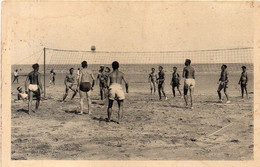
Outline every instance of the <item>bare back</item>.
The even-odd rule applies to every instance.
[[[81,80],[78,82],[90,82],[92,78],[92,74],[93,75],[91,70],[86,69],[88,68],[83,68],[80,72],[80,74],[81,78],[80,76]]]
[[[124,80],[125,84],[126,82],[125,78],[124,73],[120,72],[122,71],[116,70],[114,71],[113,72],[109,74],[109,76],[110,84],[109,82],[110,85],[115,84],[122,84],[122,80]]]
[[[190,66],[186,66],[185,68],[184,66],[183,73],[183,78],[190,79],[195,79],[195,72],[194,68]]]

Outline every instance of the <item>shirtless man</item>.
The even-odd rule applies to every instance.
[[[55,73],[53,68],[50,72],[50,85],[55,85],[55,79],[56,73]]]
[[[179,88],[180,84],[180,76],[178,72],[177,71],[177,67],[173,67],[172,80],[170,84],[172,87],[172,91],[174,98],[175,96],[175,87],[177,87],[177,89],[179,92],[179,93],[181,97],[181,92]]]
[[[107,87],[107,75],[105,71],[105,67],[103,65],[101,66],[100,67],[99,73],[97,77],[97,81],[99,81],[100,93],[101,100],[105,99],[104,98]]]
[[[186,59],[185,64],[185,66],[183,70],[184,86],[184,96],[186,107],[187,109],[188,105],[188,95],[187,97],[188,90],[190,93],[190,99],[191,107],[189,108],[193,109],[193,96],[195,84],[195,72],[194,68],[189,64],[191,64],[191,60],[190,59]]]
[[[95,79],[93,74],[91,70],[87,69],[88,64],[86,63],[88,62],[84,61],[81,64],[83,69],[80,71],[79,80],[78,82],[77,89],[80,95],[80,114],[81,115],[83,114],[84,100],[86,94],[88,105],[88,114],[91,114],[91,101],[89,92],[91,89],[92,91],[95,84]],[[91,83],[91,79],[92,81],[92,86]]]
[[[161,66],[159,66],[159,69],[157,81],[158,86],[159,100],[161,100],[161,94],[162,92],[165,98],[166,101],[167,99],[167,97],[164,90],[165,82],[165,74],[163,70],[163,67]]]
[[[224,91],[224,93],[227,99],[227,102],[225,103],[230,103],[229,98],[227,93],[228,83],[229,82],[228,77],[227,67],[224,63],[221,67],[221,73],[220,78],[218,83],[219,85],[218,90],[217,90],[219,98],[219,102],[222,102],[221,93],[222,88]]]
[[[12,83],[14,83],[16,80],[18,84],[19,83],[18,80],[19,76],[18,69],[16,69],[14,73],[14,78]]]
[[[116,100],[118,103],[118,109],[119,107],[118,114],[118,123],[117,121],[118,125],[122,119],[123,108],[123,104],[125,97],[123,89],[121,85],[122,83],[122,81],[124,81],[126,89],[127,94],[128,92],[128,84],[125,77],[124,73],[118,70],[119,66],[119,63],[116,61],[115,60],[112,64],[113,72],[109,74],[108,78],[109,94],[109,103],[107,111],[108,115],[108,120],[107,120],[109,123],[111,116],[112,112],[112,108],[114,100]]]
[[[244,90],[246,93],[247,98],[250,98],[248,97],[247,86],[248,78],[246,70],[246,67],[244,66],[242,66],[242,71],[240,79],[238,83],[241,87],[241,90],[242,98],[244,98]]]
[[[68,94],[69,89],[73,91],[74,93],[71,99],[72,101],[73,99],[76,95],[77,94],[77,90],[72,87],[75,85],[76,78],[75,80],[76,77],[73,72],[74,72],[74,68],[70,68],[69,73],[70,74],[67,74],[65,78],[64,83],[66,87],[65,91],[65,95],[63,97],[63,101],[61,102],[64,102]]]
[[[35,112],[37,112],[39,107],[40,103],[42,88],[41,79],[41,75],[38,71],[39,69],[39,65],[37,64],[32,65],[33,71],[28,74],[25,83],[25,90],[29,92],[29,96],[28,111],[30,113],[32,111],[31,107],[32,105],[33,95],[35,95],[37,101],[36,102]],[[28,87],[28,83],[29,81],[29,85]]]
[[[156,79],[155,68],[150,69],[153,71],[149,74],[148,81],[150,84],[151,95],[154,91],[154,95],[155,94],[156,90]]]

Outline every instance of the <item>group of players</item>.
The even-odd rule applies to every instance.
[[[123,104],[125,97],[122,85],[123,81],[125,84],[126,91],[128,94],[128,83],[125,76],[123,72],[119,71],[119,64],[116,60],[112,64],[113,71],[111,73],[109,67],[101,66],[97,77],[97,81],[99,81],[100,93],[101,101],[107,97],[109,101],[107,112],[108,116],[107,121],[109,122],[111,118],[113,102],[116,100],[118,103],[118,123],[122,120]],[[91,114],[91,102],[90,93],[93,89],[95,85],[95,78],[93,72],[89,69],[86,60],[81,63],[82,68],[78,70],[78,74],[74,76],[74,70],[75,69],[71,68],[66,76],[64,81],[65,87],[65,93],[62,102],[65,102],[69,90],[73,91],[72,100],[78,92],[80,96],[80,111],[78,114],[84,114],[84,99],[87,98],[88,114]],[[37,112],[40,104],[42,89],[41,79],[41,75],[39,72],[39,65],[37,64],[32,65],[33,71],[28,74],[25,83],[25,90],[28,91],[28,113],[32,112],[32,102],[34,95],[36,98],[36,103],[35,112]],[[193,95],[195,84],[195,71],[191,64],[191,60],[186,58],[185,65],[182,76],[184,79],[184,84],[183,91],[185,103],[187,108],[193,108]],[[162,93],[166,101],[167,97],[164,89],[165,87],[165,74],[162,66],[159,66],[159,71],[157,75],[155,72],[155,68],[151,68],[152,72],[149,74],[148,81],[150,84],[151,94],[156,93],[156,87],[158,87],[159,100],[162,100]],[[221,72],[219,80],[219,86],[217,91],[219,97],[219,101],[222,102],[221,91],[223,90],[227,100],[226,103],[230,103],[229,97],[227,91],[229,81],[228,78],[227,65],[223,64],[221,67]],[[173,67],[172,79],[170,84],[172,87],[172,93],[175,98],[175,89],[176,87],[181,96],[180,86],[180,82],[181,78],[177,71],[177,67]],[[238,83],[241,87],[242,99],[244,96],[244,91],[248,97],[247,89],[248,75],[247,77],[246,67],[242,65],[242,71],[241,76]],[[24,99],[25,93],[23,93],[21,87],[17,87],[18,92],[18,99]],[[55,84],[55,74],[52,69],[51,81]],[[190,96],[190,107],[188,107],[188,91]]]

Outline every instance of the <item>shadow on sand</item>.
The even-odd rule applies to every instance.
[[[29,111],[25,109],[18,109],[17,112],[23,112],[29,114]]]
[[[91,119],[98,121],[108,122],[108,118],[98,117],[100,118],[94,117]],[[110,122],[117,123],[118,123],[118,122],[114,120],[110,120]]]

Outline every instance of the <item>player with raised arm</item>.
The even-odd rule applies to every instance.
[[[222,88],[224,91],[224,93],[227,99],[227,102],[225,103],[230,103],[229,98],[227,93],[228,83],[229,82],[228,77],[227,67],[224,63],[221,67],[221,73],[218,84],[219,84],[218,90],[217,90],[219,98],[219,102],[222,102],[221,93]]]
[[[80,72],[78,84],[77,89],[80,95],[80,114],[83,114],[84,102],[85,94],[87,98],[88,108],[88,114],[91,114],[91,107],[90,90],[93,90],[93,88],[95,84],[95,79],[93,74],[91,70],[87,69],[88,65],[86,61],[84,61],[80,64],[82,65],[82,70]],[[91,81],[92,79],[92,83],[91,85]]]
[[[159,96],[159,100],[161,100],[161,94],[162,92],[165,98],[166,101],[167,99],[167,98],[166,94],[164,90],[165,84],[165,74],[163,70],[163,67],[161,66],[159,66],[159,70],[157,79],[158,89]]]
[[[109,74],[108,78],[109,94],[109,102],[107,111],[108,115],[108,117],[107,121],[109,122],[111,118],[113,102],[114,102],[115,99],[118,103],[118,123],[117,121],[118,125],[122,119],[123,109],[123,105],[125,97],[123,89],[121,85],[122,83],[122,81],[124,81],[126,89],[127,94],[128,92],[128,84],[126,80],[125,76],[123,72],[119,71],[119,63],[116,61],[115,60],[112,64],[113,72]]]
[[[149,75],[148,79],[148,83],[150,83],[150,86],[151,94],[153,94],[153,91],[155,95],[156,89],[156,79],[155,68],[153,68],[152,67],[151,72]]]
[[[33,71],[28,74],[25,83],[25,90],[29,92],[29,96],[28,111],[29,113],[33,110],[31,108],[32,104],[33,96],[34,94],[36,98],[36,103],[35,112],[37,112],[40,104],[41,94],[42,90],[41,75],[38,71],[39,69],[39,65],[37,64],[33,64],[32,69],[33,67]],[[29,81],[29,85],[28,87],[28,83]]]
[[[179,73],[177,71],[177,67],[173,67],[172,79],[170,84],[172,87],[172,91],[174,98],[175,96],[175,87],[177,87],[177,89],[179,92],[179,93],[181,97],[181,92],[179,88],[180,84],[180,78],[181,80]]]
[[[65,90],[65,94],[64,94],[62,102],[65,102],[65,100],[68,94],[69,89],[73,91],[74,92],[71,99],[72,101],[73,99],[76,95],[77,93],[77,91],[74,86],[74,89],[73,87],[75,84],[76,80],[76,76],[74,74],[74,68],[70,68],[69,72],[66,76],[64,82],[65,86],[66,86]]]
[[[241,87],[241,90],[242,98],[244,98],[244,90],[246,93],[247,98],[249,98],[247,90],[247,86],[248,78],[246,70],[246,67],[244,66],[240,67],[242,68],[242,71],[240,79],[238,83]]]
[[[191,64],[191,60],[190,59],[186,59],[185,64],[185,66],[183,70],[184,86],[184,98],[186,106],[187,109],[188,105],[188,97],[187,95],[189,90],[190,94],[190,101],[191,105],[190,108],[193,109],[193,96],[195,84],[195,72],[194,68],[189,64]]]

